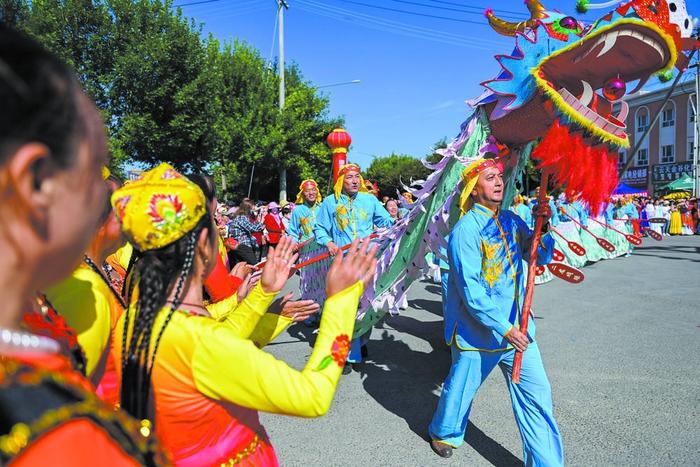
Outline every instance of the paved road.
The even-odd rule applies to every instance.
[[[567,465],[587,466],[610,465],[700,465],[700,422],[700,318],[698,302],[700,287],[700,237],[673,237],[659,243],[648,238],[632,257],[606,261],[585,268],[586,280],[577,287],[558,281],[536,287],[534,308],[537,314],[538,340],[553,389],[556,415],[564,438]],[[337,466],[520,465],[522,457],[521,444],[502,373],[494,371],[480,390],[474,404],[465,443],[448,461],[435,456],[424,439],[449,363],[449,354],[441,339],[442,327],[439,288],[430,282],[414,284],[409,297],[410,308],[401,316],[389,318],[381,329],[375,329],[369,347],[371,360],[362,372],[343,377],[329,414],[321,419],[309,420],[264,414],[262,418],[283,466]],[[299,339],[309,332],[303,326],[295,326],[267,349],[297,368],[302,368],[311,351],[308,341]]]

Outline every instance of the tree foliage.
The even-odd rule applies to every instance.
[[[325,136],[343,120],[328,116],[328,99],[306,80],[296,64],[286,66],[286,101],[284,111],[279,110],[277,67],[268,65],[257,50],[243,42],[223,43],[211,36],[203,38],[200,26],[189,20],[170,1],[150,0],[0,0],[0,19],[27,32],[74,67],[83,85],[102,111],[109,130],[114,167],[118,169],[137,164],[151,166],[165,160],[185,172],[206,170],[216,174],[237,197],[247,194],[250,171],[255,166],[253,194],[268,199],[276,198],[279,168],[286,168],[291,193],[302,178],[312,177],[324,182],[329,176],[331,152],[325,144]]]
[[[382,196],[396,197],[397,190],[403,192],[403,184],[410,185],[413,181],[424,180],[431,172],[423,165],[419,159],[406,155],[391,154],[390,156],[375,158],[367,169],[366,174],[368,178],[379,185],[380,191]]]

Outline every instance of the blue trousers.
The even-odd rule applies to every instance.
[[[371,331],[371,327],[370,330],[359,338],[352,339],[347,359],[347,363],[359,363],[363,361],[361,353],[361,347],[367,344],[370,339]]]
[[[521,371],[521,381],[518,385],[511,383],[511,375],[514,351],[498,352],[460,351],[455,345],[451,345],[452,364],[439,401],[437,410],[429,427],[429,434],[432,439],[441,441],[453,447],[458,447],[463,443],[473,399],[481,385],[496,366],[500,366],[506,380],[510,394],[515,418],[519,428],[523,445],[523,458],[526,466],[563,466],[563,446],[561,436],[553,414],[551,388],[544,369],[540,353],[536,343],[531,343],[523,356]]]

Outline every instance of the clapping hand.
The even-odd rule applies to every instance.
[[[361,245],[359,239],[354,240],[345,257],[341,254],[336,255],[326,277],[326,291],[327,297],[330,297],[354,284],[360,279],[366,287],[370,284],[375,274],[377,261],[375,256],[377,249],[377,245],[371,246],[371,243],[367,238]]]
[[[265,266],[264,266],[260,281],[263,289],[266,293],[277,293],[284,287],[292,271],[292,267],[298,256],[294,252],[296,244],[292,239],[288,237],[281,238],[276,248],[270,248],[267,257]]]
[[[307,319],[312,315],[318,312],[320,308],[319,304],[318,304],[312,300],[292,300],[293,296],[293,293],[289,293],[283,297],[279,298],[272,303],[268,310],[271,313],[276,313],[293,320],[295,322],[301,322]]]
[[[245,262],[239,262],[233,267],[229,274],[229,275],[240,278],[240,279],[244,280],[254,271],[254,267],[250,265]]]
[[[250,292],[260,280],[261,274],[260,272],[256,272],[248,275],[243,280],[237,291],[238,301],[242,301]]]

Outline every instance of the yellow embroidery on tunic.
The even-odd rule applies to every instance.
[[[361,209],[359,209],[359,218],[364,221],[368,220],[369,219],[369,215],[368,214],[365,210]]]
[[[497,243],[491,244],[484,240],[481,241],[482,259],[482,276],[489,285],[489,287],[493,288],[494,284],[498,281],[503,272],[503,265],[501,260],[496,253],[502,248],[502,243]]]
[[[337,205],[336,212],[336,220],[339,227],[342,232],[349,226],[350,222],[348,211],[345,205]]]
[[[300,226],[304,235],[308,235],[311,233],[312,229],[310,225],[311,221],[310,217],[301,217],[300,220]]]

